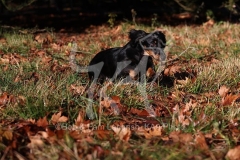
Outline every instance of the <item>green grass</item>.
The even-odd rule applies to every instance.
[[[225,106],[220,105],[222,98],[218,93],[219,88],[224,85],[229,86],[233,95],[239,94],[240,74],[239,42],[240,38],[238,34],[240,30],[238,24],[221,23],[208,28],[201,26],[158,26],[166,35],[168,45],[165,51],[168,55],[168,59],[173,59],[180,55],[176,61],[167,63],[166,68],[172,66],[180,66],[179,75],[192,70],[197,73],[184,84],[179,84],[177,80],[183,80],[171,73],[165,76],[174,81],[172,85],[168,86],[155,84],[152,88],[149,83],[146,87],[148,102],[157,110],[160,116],[153,119],[165,125],[163,137],[168,137],[174,130],[192,134],[193,138],[199,131],[205,134],[212,134],[213,138],[208,141],[210,150],[214,151],[218,145],[228,148],[235,146],[240,140],[235,137],[231,136],[232,132],[229,128],[233,122],[239,123],[240,119],[239,103]],[[81,93],[71,88],[71,84],[86,89],[88,82],[87,73],[75,73],[69,66],[68,60],[70,51],[71,37],[67,37],[59,50],[55,50],[50,44],[41,44],[35,41],[32,33],[25,34],[10,30],[2,32],[2,37],[6,40],[6,44],[0,44],[0,93],[7,92],[8,97],[14,97],[1,107],[0,115],[2,120],[7,119],[33,119],[37,120],[45,116],[50,120],[53,114],[60,111],[69,118],[67,125],[74,124],[79,112],[85,112],[90,100],[85,91]],[[132,132],[132,136],[128,142],[119,141],[115,135],[104,140],[90,134],[91,139],[85,141],[84,137],[80,143],[69,138],[70,131],[64,134],[65,138],[56,143],[44,143],[43,149],[33,148],[31,155],[36,158],[48,158],[58,159],[61,152],[66,153],[73,159],[77,159],[76,152],[81,153],[82,158],[90,157],[97,159],[97,153],[93,153],[98,146],[107,151],[101,158],[108,159],[132,159],[132,155],[139,159],[158,159],[175,160],[196,158],[195,155],[205,159],[210,157],[190,143],[175,142],[164,140],[158,137],[149,140]],[[140,89],[140,84],[122,84],[120,80],[108,86],[104,97],[111,97],[116,96],[120,98],[120,105],[125,111],[119,115],[114,115],[110,108],[103,108],[99,111],[101,96],[96,93],[93,100],[93,110],[97,118],[91,121],[92,125],[111,125],[119,122],[130,123],[137,123],[144,120],[149,121],[146,117],[128,112],[133,108],[140,110],[144,110],[146,100]],[[94,55],[102,49],[113,47],[122,46],[128,42],[128,32],[133,25],[126,23],[122,23],[117,27],[111,28],[104,26],[86,29],[86,31],[75,36],[78,48],[76,59],[79,65],[86,66]],[[154,30],[151,26],[138,24],[135,28],[150,32]],[[189,120],[189,125],[178,122],[182,115]],[[59,33],[49,32],[54,37],[52,43],[57,42]],[[43,56],[34,54],[36,50],[42,50],[48,52]],[[45,56],[52,59],[48,62],[43,62]],[[10,63],[2,63],[2,59],[8,59]],[[89,120],[86,115],[82,118],[86,121]],[[102,86],[100,86],[95,90],[99,91]],[[224,150],[222,159],[227,151]],[[224,138],[218,139],[220,134]],[[179,112],[184,109],[183,115]],[[96,31],[102,31],[96,35]],[[239,125],[235,128],[240,130]],[[73,150],[78,147],[79,151]],[[179,111],[175,110],[177,105]]]

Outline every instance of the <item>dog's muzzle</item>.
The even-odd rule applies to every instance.
[[[161,61],[166,61],[166,55],[162,48],[158,47],[160,48],[154,48],[156,47],[152,48],[145,48],[144,46],[143,51],[144,49],[144,55],[151,56],[154,60]]]

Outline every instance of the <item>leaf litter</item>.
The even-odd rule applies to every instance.
[[[46,112],[44,116],[37,119],[19,119],[15,120],[4,119],[0,120],[0,142],[2,159],[12,157],[20,159],[28,159],[45,158],[53,156],[57,159],[61,157],[67,159],[102,159],[113,156],[126,157],[130,155],[138,159],[153,159],[155,153],[164,156],[168,159],[175,154],[184,157],[178,159],[221,159],[225,158],[233,160],[240,158],[238,153],[240,140],[239,115],[239,83],[235,85],[229,85],[225,83],[219,84],[219,89],[197,90],[196,84],[200,76],[195,66],[209,66],[213,63],[221,63],[217,54],[212,56],[210,44],[220,40],[230,46],[236,42],[236,38],[232,37],[226,39],[222,38],[222,32],[216,33],[209,37],[193,37],[173,29],[173,31],[163,28],[168,37],[172,37],[175,45],[184,47],[184,42],[191,42],[198,50],[193,51],[196,57],[188,57],[191,51],[187,51],[180,58],[174,53],[180,51],[174,47],[168,51],[168,59],[173,60],[165,68],[160,83],[153,85],[158,89],[150,90],[148,96],[151,105],[157,117],[152,117],[142,104],[146,100],[135,92],[132,86],[126,85],[119,86],[109,85],[107,89],[109,96],[101,99],[98,94],[94,95],[96,113],[99,115],[98,119],[91,120],[87,118],[85,107],[76,109],[75,117],[66,113],[74,107],[78,107],[75,102],[70,103],[67,109],[61,106],[57,112]],[[116,46],[121,46],[128,41],[126,32],[121,25],[112,29],[105,26],[92,26],[83,33],[74,34],[56,33],[54,37],[49,33],[39,33],[33,36],[33,42],[29,49],[29,55],[25,57],[16,52],[4,54],[0,52],[0,65],[4,71],[10,71],[13,65],[21,66],[34,61],[38,62],[37,70],[26,75],[22,70],[13,79],[13,83],[39,84],[43,76],[42,72],[49,71],[53,74],[74,75],[68,62],[72,42],[78,42],[78,53],[76,57],[80,65],[86,65],[92,55],[103,49]],[[26,106],[27,102],[27,95],[5,89],[0,96],[0,108],[2,113],[8,107]],[[73,99],[85,96],[86,85],[70,79],[71,83],[65,83],[67,90]],[[210,21],[199,27],[191,28],[197,32],[211,30],[215,27],[214,22]],[[224,112],[231,112],[228,117],[221,117]],[[225,30],[225,34],[231,35],[235,31]],[[6,38],[0,38],[6,46],[8,42]],[[53,90],[57,88],[54,82],[50,82]],[[171,150],[173,154],[166,152],[166,149]],[[80,76],[87,76],[80,72]],[[163,92],[166,86],[168,91]],[[28,45],[26,40],[23,45]],[[40,49],[36,45],[42,45]],[[135,27],[130,25],[129,29]],[[220,47],[219,52],[223,52]],[[149,27],[145,29],[150,31]]]

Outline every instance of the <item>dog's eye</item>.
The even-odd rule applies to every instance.
[[[152,42],[152,46],[155,47],[157,46],[157,40],[155,40]]]

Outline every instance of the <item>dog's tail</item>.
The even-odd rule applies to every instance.
[[[81,66],[77,64],[76,60],[77,44],[74,42],[72,45],[71,51],[69,57],[69,63],[71,68],[74,72],[81,73],[88,72],[88,68],[86,67]]]

